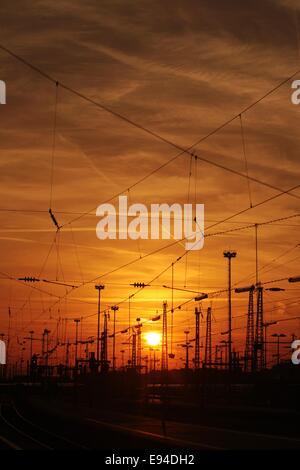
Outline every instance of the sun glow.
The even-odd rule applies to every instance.
[[[148,332],[150,333],[146,333],[145,336],[147,342],[149,346],[157,346],[160,344],[161,340],[161,336],[159,333],[153,332]]]

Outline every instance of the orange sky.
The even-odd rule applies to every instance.
[[[163,2],[123,1],[64,1],[57,3],[42,0],[37,3],[10,1],[1,2],[1,17],[5,19],[0,32],[0,43],[59,80],[182,146],[189,146],[234,115],[300,68],[297,28],[297,2],[279,1],[170,1]],[[35,284],[42,292],[5,277],[38,276],[50,280],[57,279],[76,284],[98,278],[105,285],[102,307],[118,303],[136,291],[129,283],[148,282],[185,252],[180,243],[111,274],[104,274],[170,242],[166,241],[101,241],[96,238],[97,219],[94,211],[62,229],[54,245],[55,229],[48,214],[50,191],[55,86],[4,52],[0,50],[0,78],[7,84],[7,105],[0,106],[1,138],[0,151],[1,177],[0,232],[1,260],[0,332],[7,333],[9,305],[11,310],[14,357],[18,357],[17,337],[21,340],[32,328],[39,337],[46,326],[52,331],[51,346],[55,344],[56,322],[58,318],[86,317],[97,312],[97,298],[93,282],[73,291],[53,284]],[[59,87],[52,209],[61,225],[90,210],[113,195],[126,189],[137,180],[178,153],[174,148],[153,138]],[[284,190],[299,184],[299,107],[291,103],[290,81],[243,116],[249,175]],[[289,216],[299,212],[299,199],[286,195],[209,229],[210,225],[250,206],[246,179],[199,161],[191,167],[190,202],[205,203],[206,234]],[[255,240],[253,228],[207,238],[202,251],[191,253],[174,266],[175,286],[209,293],[226,288],[227,266],[222,250],[235,249],[239,254],[233,262],[233,282],[245,285],[255,281]],[[298,221],[296,217],[259,228],[259,265],[263,282],[299,274]],[[130,202],[153,203],[187,203],[188,197],[190,156],[183,155],[129,192]],[[245,168],[239,119],[193,149],[203,157],[243,173]],[[148,319],[160,312],[164,299],[171,303],[171,291],[161,287],[172,282],[170,269],[132,299],[132,318]],[[298,315],[299,286],[281,282],[286,291],[265,294],[265,318],[274,320]],[[174,350],[178,366],[183,353],[177,345],[184,340],[183,330],[189,327],[193,336],[195,303],[191,303],[174,313]],[[226,330],[226,293],[202,303],[204,313],[212,300],[214,344],[224,338],[219,333]],[[253,204],[273,196],[277,191],[256,183],[250,183]],[[233,320],[235,349],[243,350],[245,316]],[[277,323],[269,332],[300,333],[299,321]],[[246,314],[247,297],[233,295],[233,317]],[[82,321],[83,337],[96,334],[96,315]],[[128,324],[128,302],[123,302],[118,313],[117,331]],[[191,293],[175,291],[173,302],[177,305],[192,297]],[[67,337],[74,341],[74,324],[68,323]],[[158,323],[144,325],[144,331],[161,329]],[[118,335],[117,352],[123,348],[124,335]]]

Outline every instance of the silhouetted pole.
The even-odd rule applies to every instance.
[[[245,372],[253,371],[255,363],[254,359],[254,295],[255,287],[256,286],[252,285],[248,287],[241,287],[235,289],[235,293],[240,293],[249,292],[248,309],[247,320],[246,337],[246,341],[244,355],[244,368]]]
[[[236,257],[236,252],[234,251],[226,251],[223,253],[224,257],[228,259],[228,353],[229,369],[231,372],[232,368],[232,314],[231,293],[231,259]]]
[[[149,360],[148,355],[142,358],[144,360],[145,364],[145,373],[147,376],[148,372],[148,364]]]
[[[167,327],[167,301],[163,302],[163,318],[162,339],[161,360],[161,371],[163,372],[167,372],[168,370],[168,346]]]
[[[216,344],[215,349],[215,360],[216,368],[218,368],[219,360],[220,359],[219,355],[219,351],[221,351],[221,349],[218,344],[217,346]]]
[[[185,330],[184,332],[186,336],[186,343],[181,346],[185,348],[186,348],[186,354],[185,369],[188,370],[189,368],[189,348],[191,348],[192,347],[189,342],[188,340],[189,330]]]
[[[137,369],[140,374],[141,370],[141,366],[142,368],[141,359],[142,348],[141,341],[141,330],[142,326],[141,319],[139,318],[136,319],[137,323],[136,327],[137,331]]]
[[[47,335],[46,336],[46,361],[47,371],[48,371],[49,355],[49,336],[50,330],[46,330]]]
[[[254,346],[255,354],[255,370],[262,370],[265,362],[264,357],[264,333],[263,326],[264,320],[263,297],[263,288],[260,284],[256,287],[257,297],[256,319],[255,332],[255,342]]]
[[[67,369],[69,366],[69,348],[70,346],[69,339],[66,344],[66,358],[65,360]]]
[[[194,365],[195,369],[199,369],[200,367],[200,312],[198,308],[196,306],[195,311],[195,319],[196,323],[195,332],[195,354]]]
[[[30,361],[32,360],[33,346],[33,337],[34,331],[32,330],[28,333],[30,333]]]
[[[211,312],[211,307],[208,307],[207,311],[206,322],[206,331],[205,352],[205,361],[204,359],[205,367],[211,368],[212,358],[212,346],[211,325],[211,319],[212,315]]]
[[[125,350],[122,350],[120,351],[122,356],[120,357],[122,357],[122,361],[121,366],[124,371],[124,356]]]
[[[223,340],[220,342],[223,347],[224,345],[225,351],[225,369],[227,365],[228,367],[228,341],[224,340]],[[222,356],[223,358],[223,355]],[[223,366],[223,363],[222,364]]]
[[[48,355],[49,343],[48,336],[50,332],[51,331],[45,328],[43,333],[42,340],[42,354],[45,355],[45,361],[46,371],[46,375],[48,375]],[[46,338],[46,352],[45,349],[45,336]]]
[[[220,366],[222,370],[223,364],[223,351],[221,347],[220,352]]]
[[[80,319],[74,319],[75,325],[76,323],[76,327],[75,344],[75,368],[77,372],[77,368],[78,352],[78,324],[80,323]]]
[[[45,329],[44,332],[42,334],[42,349],[41,354],[43,361],[44,359],[44,353],[45,337]]]
[[[103,371],[106,370],[108,362],[107,351],[107,344],[108,324],[107,324],[109,317],[109,313],[105,313],[104,316],[104,328],[102,338],[101,360],[101,366]]]
[[[277,321],[272,321],[270,322],[265,322],[263,323],[264,333],[264,367],[266,370],[267,366],[267,328],[273,325],[277,324]]]
[[[136,334],[137,333],[133,332],[132,337],[132,354],[131,365],[133,369],[136,369]]]
[[[258,226],[259,225],[255,224],[255,255],[256,273],[256,285],[258,285],[258,269],[259,271],[258,264]]]
[[[134,294],[131,294],[128,299],[128,364],[130,364],[132,358],[131,357],[131,300],[134,296]]]
[[[277,339],[277,365],[281,364],[280,363],[280,338],[286,337],[286,335],[281,333],[279,334],[275,334],[277,333],[273,334],[272,333],[272,337],[276,337]]]
[[[103,285],[95,285],[95,289],[98,290],[98,302],[97,321],[97,348],[96,352],[97,366],[97,370],[99,369],[100,353],[100,308],[101,294],[101,290],[102,290],[106,287]]]
[[[114,313],[113,320],[113,360],[112,367],[114,372],[115,370],[116,363],[115,350],[116,343],[115,340],[115,334],[116,316],[116,311],[120,310],[119,309],[119,307],[115,305],[116,306],[112,306],[111,309]]]

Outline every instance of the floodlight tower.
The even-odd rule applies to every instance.
[[[235,258],[237,254],[235,251],[224,251],[223,256],[228,259],[228,353],[229,369],[231,372],[232,368],[232,315],[231,294],[231,262],[232,258]]]

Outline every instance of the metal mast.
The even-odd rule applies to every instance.
[[[245,372],[253,371],[255,367],[255,337],[254,332],[255,334],[254,327],[254,295],[255,287],[256,286],[252,285],[248,287],[235,288],[235,292],[239,294],[240,293],[249,292],[248,309],[247,320],[246,339],[244,357],[244,368]]]
[[[95,285],[95,289],[98,290],[98,300],[97,319],[97,345],[96,354],[97,366],[97,370],[99,369],[100,353],[100,306],[101,294],[101,290],[103,290],[105,286],[103,285]]]
[[[132,339],[132,368],[136,368],[136,338],[136,334],[137,333],[133,332]]]
[[[264,322],[263,315],[263,287],[258,285],[257,289],[257,309],[256,316],[255,339],[254,347],[255,355],[255,370],[261,370],[264,365],[264,335],[263,326]]]
[[[113,371],[115,371],[116,365],[116,357],[115,353],[116,343],[116,311],[120,310],[118,309],[120,308],[116,305],[114,306],[112,306],[111,309],[113,312],[113,352],[112,365]]]
[[[212,347],[211,328],[211,307],[208,307],[207,311],[206,322],[206,335],[205,354],[205,367],[211,367],[212,359]]]
[[[139,372],[141,372],[141,355],[142,351],[141,342],[141,329],[142,325],[140,322],[140,318],[137,318],[138,325],[137,323],[136,327],[137,331],[136,335],[137,343],[136,365]]]
[[[196,324],[195,329],[195,352],[194,365],[195,369],[199,369],[200,367],[200,312],[198,308],[196,306],[195,311],[195,320]]]
[[[247,321],[246,339],[245,352],[245,372],[252,371],[254,367],[254,306],[253,302],[254,292],[254,286],[251,286],[249,292],[248,310]]]
[[[77,373],[78,365],[78,324],[80,323],[80,319],[78,318],[74,320],[76,326],[75,335],[75,370]]]
[[[107,329],[108,331],[107,323],[108,315],[110,314],[104,313],[104,329],[102,335],[101,354],[101,371],[105,370],[105,369],[107,362]]]
[[[162,338],[161,369],[163,371],[168,371],[168,354],[167,333],[167,304],[166,300],[163,304],[163,321]]]

